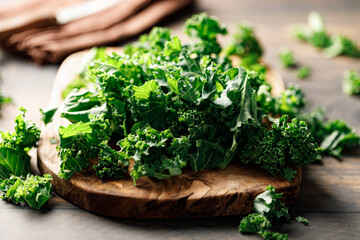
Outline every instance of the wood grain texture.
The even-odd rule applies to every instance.
[[[216,169],[194,172],[189,169],[185,169],[182,175],[161,181],[145,177],[138,179],[136,187],[131,179],[98,179],[91,167],[80,172],[75,173],[71,179],[66,181],[57,177],[60,167],[60,160],[57,154],[56,147],[59,141],[58,132],[59,126],[70,124],[67,120],[56,116],[53,122],[49,124],[43,129],[38,149],[38,166],[42,172],[51,174],[54,178],[53,187],[55,191],[69,201],[89,211],[102,215],[126,218],[173,218],[196,217],[207,217],[246,214],[251,212],[253,201],[258,194],[264,191],[267,186],[271,184],[280,192],[284,193],[284,200],[286,204],[292,203],[298,196],[301,180],[301,169],[299,166],[297,175],[292,184],[281,177],[275,177],[258,168],[233,163],[224,170]],[[56,77],[49,104],[50,108],[60,104],[62,90],[75,76],[75,70],[85,52],[81,52],[71,56],[62,64]],[[271,71],[269,77],[275,91],[280,92],[283,88],[283,82]],[[50,143],[50,138],[55,138],[57,144]],[[109,49],[109,51],[119,51],[119,49]]]

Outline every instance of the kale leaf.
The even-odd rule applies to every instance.
[[[359,95],[360,93],[360,76],[358,72],[354,70],[350,71],[347,71],[344,73],[343,88],[342,88],[344,93],[350,95]]]
[[[1,197],[2,199],[10,201],[14,203],[27,203],[31,207],[35,209],[40,209],[51,197],[52,187],[50,183],[52,179],[51,175],[46,174],[42,177],[28,174],[26,178],[22,177],[18,177],[13,175],[10,178],[1,180],[0,183],[0,189],[3,193]]]
[[[339,158],[344,149],[349,149],[354,147],[358,147],[360,143],[360,138],[354,129],[345,122],[341,120],[326,121],[325,117],[325,113],[323,109],[318,108],[309,113],[305,113],[298,115],[299,118],[307,123],[309,131],[312,135],[317,143],[319,143],[322,150],[319,152],[323,155],[328,155]]]
[[[304,217],[298,216],[297,218],[296,216],[296,221],[300,223],[302,223],[307,226],[310,224],[308,220],[309,219],[307,219]]]
[[[16,126],[15,127],[15,132],[11,133],[7,132],[1,132],[0,153],[0,178],[4,179],[8,178],[12,175],[19,176],[26,176],[30,171],[30,156],[28,155],[28,151],[37,144],[40,134],[40,130],[36,126],[34,122],[30,121],[24,120],[26,110],[24,108],[20,108],[21,113],[15,119]]]
[[[224,50],[225,55],[228,56],[232,55],[236,55],[241,57],[243,61],[248,61],[251,59],[252,63],[257,63],[262,55],[263,54],[263,50],[257,38],[255,37],[253,28],[249,24],[245,23],[240,23],[237,28],[237,32],[233,35],[230,43]]]
[[[274,186],[269,185],[264,192],[260,194],[255,198],[253,208],[255,212],[246,216],[242,219],[238,228],[241,233],[257,233],[265,239],[282,240],[288,240],[287,234],[283,234],[275,232],[269,230],[272,226],[273,220],[278,220],[284,218],[288,221],[290,220],[290,216],[288,212],[288,209],[281,201],[282,194],[280,193],[276,194]]]

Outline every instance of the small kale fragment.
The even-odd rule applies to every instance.
[[[310,224],[308,220],[309,219],[304,218],[306,217],[299,216],[297,218],[296,216],[296,221],[300,223],[302,223],[307,226]]]
[[[304,67],[300,67],[298,70],[297,68],[296,74],[297,78],[301,79],[305,79],[306,78],[310,75],[311,71],[309,67],[307,67],[303,66]]]
[[[40,209],[51,197],[52,187],[50,182],[52,179],[51,175],[46,174],[42,177],[28,174],[26,178],[22,177],[18,177],[13,175],[10,178],[1,180],[0,183],[0,189],[3,193],[1,198],[5,200],[11,201],[14,203],[27,203],[31,207],[35,209]]]
[[[240,232],[245,233],[257,233],[263,231],[267,231],[270,227],[271,229],[272,225],[270,221],[264,216],[260,214],[256,213],[253,213],[248,215],[242,219],[238,228]]]
[[[300,40],[308,42],[317,48],[324,48],[328,47],[332,44],[331,39],[331,38],[327,32],[326,32],[324,20],[320,14],[316,12],[311,12],[308,16],[308,25],[306,26],[297,26],[294,30],[294,36]]]
[[[230,44],[225,48],[224,52],[226,56],[236,55],[241,57],[243,61],[250,61],[254,63],[258,62],[263,53],[263,50],[257,38],[255,37],[253,28],[249,24],[245,23],[240,23],[237,28],[237,31],[232,37]]]
[[[325,53],[329,58],[337,56],[342,55],[348,56],[354,58],[360,58],[360,47],[354,40],[350,39],[347,37],[339,35],[335,35],[332,39],[332,45],[325,49],[324,50]]]
[[[358,72],[354,70],[350,71],[347,71],[344,73],[343,88],[342,88],[344,93],[348,95],[359,95],[360,93],[360,76]]]
[[[279,53],[279,58],[284,68],[292,68],[296,66],[297,62],[297,61],[294,56],[292,52],[288,49],[287,48],[283,48]]]

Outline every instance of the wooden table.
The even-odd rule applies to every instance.
[[[241,1],[219,0],[199,0],[194,8],[163,22],[162,25],[172,27],[173,33],[185,39],[182,30],[185,19],[196,12],[206,11],[210,14],[218,16],[222,23],[226,24],[230,32],[234,32],[237,22],[245,20],[253,24],[265,50],[265,59],[270,65],[281,73],[286,83],[293,82],[301,86],[308,97],[308,107],[321,106],[326,108],[329,119],[342,118],[356,128],[360,134],[360,99],[344,95],[341,89],[344,70],[350,69],[360,70],[360,61],[342,57],[327,59],[319,52],[308,45],[295,41],[290,34],[292,24],[306,21],[308,12],[314,10],[319,11],[324,15],[329,31],[342,33],[360,41],[360,0],[337,1],[331,0],[326,1],[314,0],[293,1],[279,0],[273,1],[247,0]],[[176,220],[130,220],[106,218],[88,213],[55,195],[44,210],[38,211],[0,201],[0,239],[135,239],[260,239],[254,235],[240,235],[236,229],[242,216],[208,219]],[[288,233],[290,239],[360,239],[360,150],[345,156],[341,162],[329,157],[304,169],[302,189],[298,201],[289,208],[294,217],[300,215],[308,218],[311,223],[307,228],[293,220],[289,223],[275,226],[276,230]],[[54,65],[39,67],[27,61],[2,53],[0,60],[0,70],[3,77],[2,90],[13,98],[16,103],[2,109],[2,118],[0,118],[0,129],[13,131],[14,121],[19,106],[23,106],[29,110],[28,117],[39,122],[40,115],[38,108],[46,106],[52,83],[58,67]],[[294,71],[283,70],[277,58],[278,50],[283,46],[288,46],[293,50],[300,63],[312,67],[312,74],[309,79],[301,81],[297,80]],[[223,37],[220,42],[225,43],[229,37]],[[32,158],[32,166],[36,167],[36,159]]]

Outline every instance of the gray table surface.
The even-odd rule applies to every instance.
[[[360,133],[360,99],[344,95],[341,89],[344,70],[350,69],[360,70],[360,61],[342,57],[327,60],[320,52],[309,46],[298,42],[291,37],[290,33],[292,24],[306,21],[308,12],[314,10],[321,12],[325,17],[330,32],[336,32],[347,35],[360,42],[360,1],[354,0],[338,1],[332,0],[326,1],[314,0],[294,1],[278,0],[274,1],[246,0],[238,1],[232,0],[199,0],[193,8],[164,21],[162,25],[172,28],[174,34],[187,41],[182,31],[185,19],[194,13],[204,11],[219,17],[220,21],[228,26],[230,34],[236,29],[236,23],[244,20],[253,24],[265,50],[265,61],[282,75],[286,83],[299,84],[307,95],[309,108],[320,105],[325,108],[330,119],[340,118],[346,120]],[[16,206],[0,200],[0,239],[153,239],[260,239],[256,236],[242,235],[238,233],[237,229],[241,216],[205,219],[161,220],[138,220],[106,218],[89,213],[67,202],[60,197],[55,195],[44,210],[38,211],[25,207]],[[341,162],[331,158],[324,158],[321,163],[314,164],[304,169],[302,187],[299,198],[289,209],[293,216],[303,215],[310,220],[311,225],[307,227],[294,221],[274,226],[277,230],[288,233],[290,239],[360,239],[360,151],[356,151],[344,157]],[[13,130],[15,117],[18,113],[17,108],[23,106],[29,110],[27,116],[40,124],[40,109],[46,106],[58,65],[37,66],[26,60],[0,52],[0,71],[3,78],[2,90],[14,99],[14,104],[3,107],[0,122],[0,131]],[[293,50],[300,63],[312,67],[312,74],[310,78],[302,81],[297,80],[294,71],[282,69],[276,55],[282,46],[288,46]],[[36,158],[32,157],[32,166],[36,172]],[[230,38],[228,36],[220,39],[223,44]],[[31,155],[35,156],[34,150]]]

